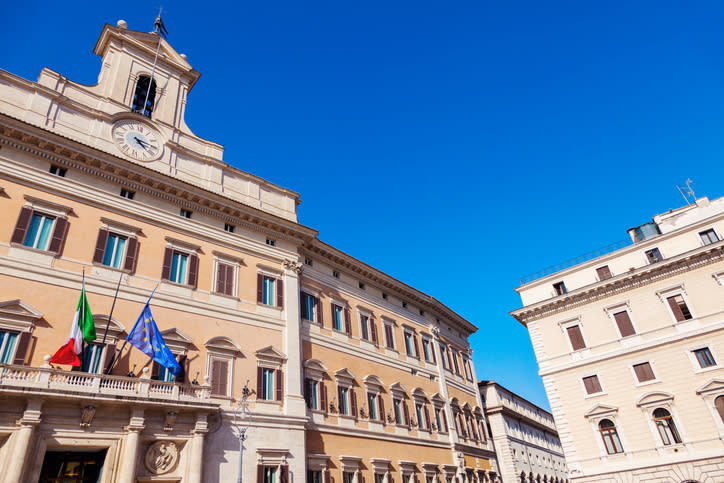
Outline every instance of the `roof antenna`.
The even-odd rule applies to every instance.
[[[693,188],[690,186],[693,182],[690,178],[686,180],[685,186],[677,185],[677,189],[678,189],[688,205],[693,204],[696,200],[695,194]],[[692,197],[690,202],[689,197]]]

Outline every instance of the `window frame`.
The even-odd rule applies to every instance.
[[[658,290],[656,293],[660,300],[664,305],[672,321],[673,325],[689,322],[696,319],[697,317],[688,298],[684,283],[678,285]],[[691,317],[678,320],[676,314],[672,308],[669,299],[680,295]],[[682,316],[685,316],[682,310]]]
[[[336,385],[335,386],[336,391],[335,398],[337,402],[336,408],[338,416],[355,420],[359,417],[358,410],[358,405],[357,396],[354,388],[355,384],[355,376],[348,369],[344,368],[334,372]],[[346,394],[346,398],[342,402],[342,393]]]
[[[280,310],[284,310],[284,302],[285,290],[282,272],[277,270],[268,268],[265,266],[257,265],[257,305],[263,307],[272,308]],[[268,300],[268,295],[265,297],[265,287],[264,280],[268,279],[273,281],[273,294],[272,298],[275,303],[271,304],[265,302],[265,298]]]
[[[699,238],[702,246],[707,246],[713,244],[722,240],[721,236],[719,234],[714,227],[711,227],[706,229],[699,232],[698,233]],[[707,236],[708,243],[704,235],[708,235],[713,234],[714,240],[709,239],[712,237]]]
[[[596,397],[607,394],[607,391],[605,390],[599,373],[595,373],[593,374],[589,374],[585,376],[581,376],[579,380],[584,394],[584,398],[589,398]],[[588,393],[586,387],[585,383],[585,379],[589,378],[595,376],[601,391],[590,393]]]
[[[421,336],[422,354],[423,354],[425,362],[437,365],[435,351],[434,343],[433,339],[428,336],[422,335]]]
[[[707,372],[718,369],[722,367],[718,361],[720,360],[719,355],[712,347],[712,344],[692,344],[686,349],[687,355],[691,362],[694,373],[698,373]],[[712,366],[701,367],[699,360],[695,352],[704,349],[708,350],[714,362]]]
[[[573,319],[568,319],[559,323],[559,326],[565,338],[569,348],[570,353],[581,353],[589,348],[586,341],[587,339],[585,333],[583,329],[583,325],[581,317],[577,317]],[[575,326],[579,326],[578,327],[583,345],[583,347],[577,349],[575,348],[571,339],[569,329]]]
[[[616,456],[625,454],[625,447],[621,438],[621,436],[618,430],[618,426],[615,419],[608,417],[603,417],[597,422],[596,426],[599,433],[604,450],[608,456]],[[620,451],[610,452],[607,444],[606,443],[606,437],[604,434],[604,429],[601,428],[603,421],[611,421],[612,426],[607,426],[606,431],[611,439],[611,442],[614,443],[613,438],[610,434],[614,434],[620,446]],[[614,429],[608,429],[612,427]]]
[[[397,352],[396,346],[395,335],[396,321],[392,320],[382,316],[382,322],[385,339],[385,349]]]
[[[20,209],[17,220],[14,226],[10,241],[11,246],[23,249],[51,255],[58,257],[62,255],[69,230],[70,224],[68,219],[72,209],[66,206],[44,200],[28,195],[24,195],[25,203]],[[42,249],[31,246],[25,244],[33,216],[35,214],[52,219],[52,224],[50,228],[46,246]]]
[[[656,247],[653,247],[644,251],[644,257],[647,265],[650,265],[661,262],[665,260],[665,258],[661,252],[660,248]]]
[[[554,292],[554,296],[560,296],[564,295],[568,293],[568,290],[563,280],[560,281],[552,284],[552,285]]]
[[[610,279],[614,276],[611,270],[609,265],[604,265],[595,269],[597,281],[602,281]],[[607,274],[607,276],[602,276],[602,274]]]
[[[211,292],[217,295],[238,299],[239,279],[240,268],[243,263],[243,259],[214,250],[212,253],[214,256],[213,269],[212,288]],[[231,293],[226,293],[226,291],[219,291],[219,272],[222,265],[230,268],[230,274],[227,269],[223,282],[225,287],[229,285],[229,276],[231,276]]]
[[[630,370],[632,374],[634,382],[637,387],[644,386],[661,382],[654,367],[654,363],[650,360],[643,360],[637,361],[629,365]],[[636,373],[635,367],[645,365],[643,364],[648,364],[650,370],[653,376],[653,379],[649,379],[644,381],[640,381]]]
[[[632,316],[632,313],[629,301],[626,301],[605,307],[604,310],[607,316],[611,321],[619,340],[632,338],[640,335],[637,327]],[[623,312],[627,313],[628,320],[634,333],[627,335],[623,335],[617,319],[616,320],[616,315]]]

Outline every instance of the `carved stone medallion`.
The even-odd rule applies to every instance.
[[[145,456],[145,465],[149,472],[159,475],[167,473],[175,469],[178,459],[178,449],[175,443],[170,441],[158,441],[149,446]]]

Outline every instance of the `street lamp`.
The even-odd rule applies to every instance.
[[[238,410],[233,412],[234,418],[234,424],[239,442],[239,463],[237,483],[242,483],[243,456],[244,442],[247,438],[247,432],[251,425],[252,413],[248,406],[249,406],[248,395],[249,397],[248,379],[242,390],[242,398],[237,400]]]

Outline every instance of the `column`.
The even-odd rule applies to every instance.
[[[140,434],[145,428],[144,424],[143,409],[135,408],[132,411],[129,425],[125,427],[126,433],[123,443],[123,449],[119,466],[120,470],[118,480],[119,483],[135,483],[136,468],[138,461]]]
[[[284,351],[287,357],[286,370],[284,381],[285,386],[284,395],[284,410],[286,415],[306,416],[306,405],[302,393],[303,368],[300,329],[300,303],[299,299],[300,287],[299,278],[302,268],[302,264],[292,260],[284,260],[284,307],[286,322],[284,337]]]
[[[205,414],[197,414],[197,418],[191,442],[191,449],[189,461],[188,476],[187,482],[191,483],[201,483],[203,472],[203,451],[205,435],[208,431],[207,419],[207,415]]]
[[[33,399],[27,401],[26,408],[21,419],[16,421],[16,425],[19,427],[13,435],[12,440],[8,443],[12,444],[12,452],[5,460],[11,463],[7,465],[4,481],[10,483],[21,481],[23,469],[26,468],[26,461],[35,427],[41,422],[41,414],[42,400]]]

